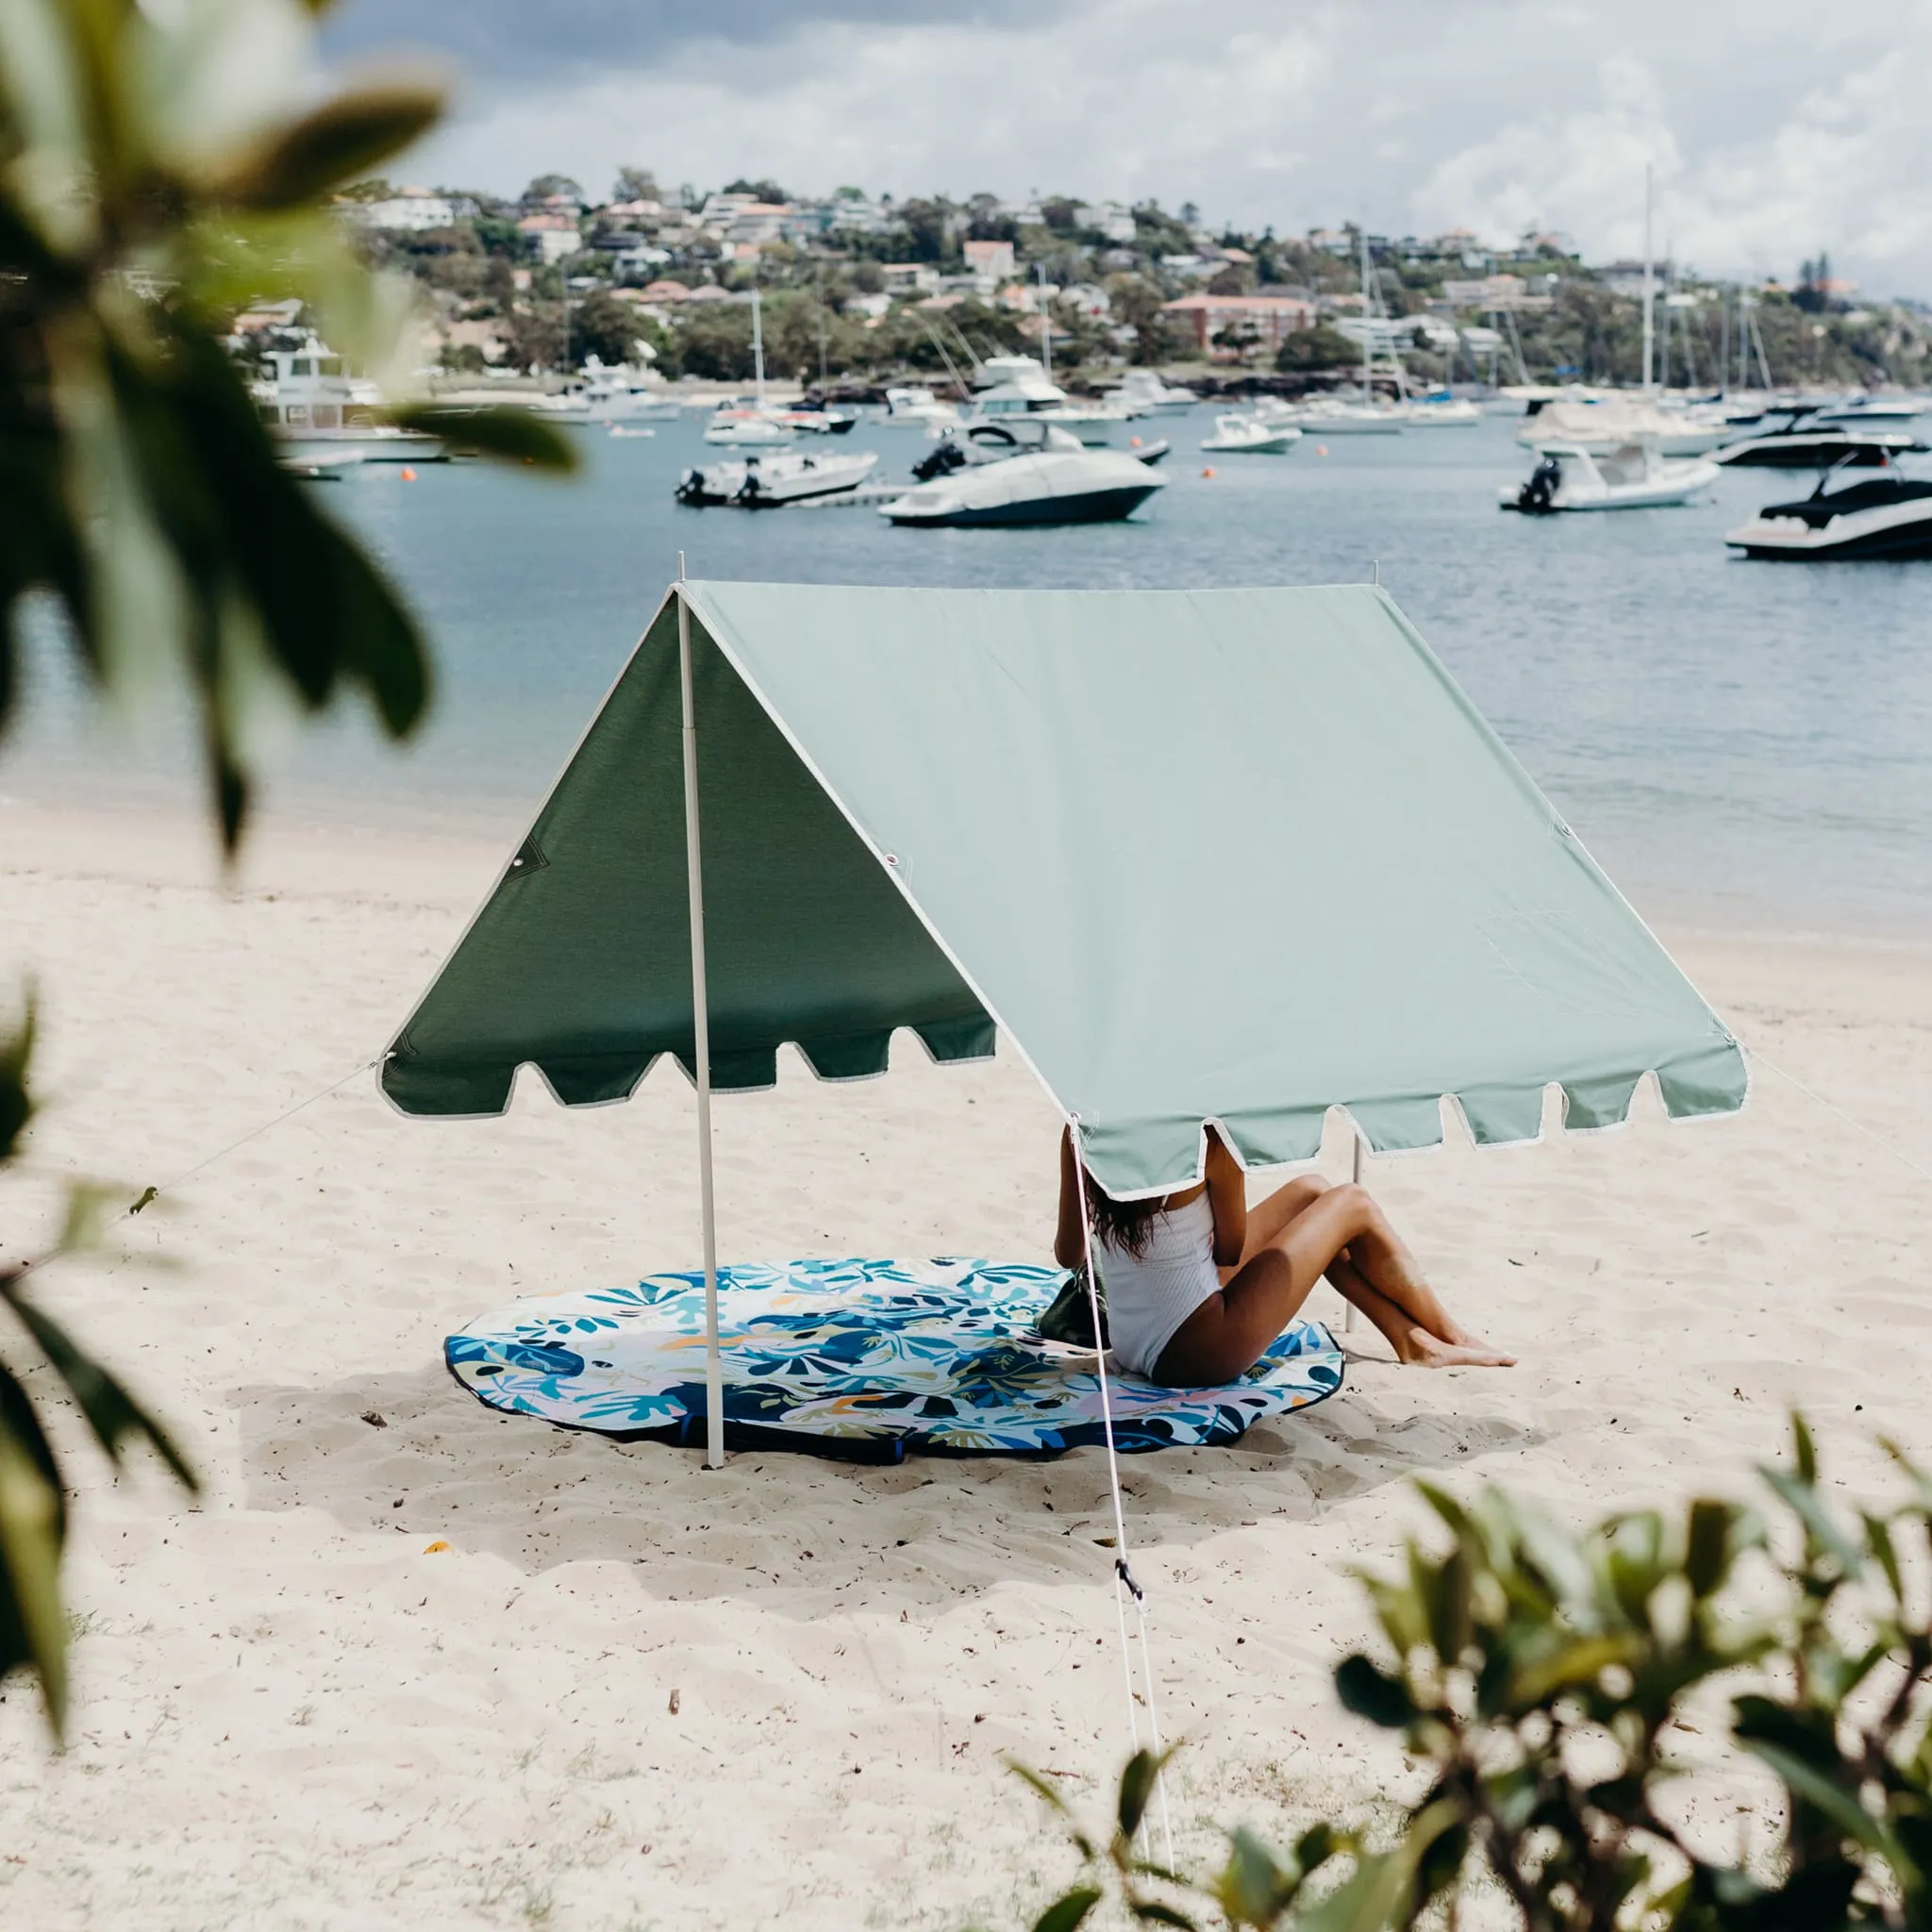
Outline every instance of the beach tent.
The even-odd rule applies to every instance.
[[[1332,1107],[1377,1151],[1438,1143],[1446,1099],[1480,1144],[1534,1139],[1551,1084],[1571,1128],[1619,1124],[1647,1072],[1673,1118],[1734,1111],[1747,1091],[1739,1047],[1384,591],[1374,587],[1188,591],[964,591],[680,582],[673,588],[494,890],[391,1047],[380,1077],[390,1100],[412,1115],[494,1114],[529,1064],[566,1106],[624,1100],[666,1052],[698,1083],[708,1290],[716,1277],[708,1146],[709,1091],[769,1087],[787,1041],[825,1079],[884,1073],[891,1033],[908,1027],[941,1061],[988,1056],[1002,1031],[1076,1126],[1088,1170],[1116,1196],[1167,1191],[1199,1175],[1210,1121],[1249,1166],[1311,1159]],[[723,1451],[714,1325],[708,1425],[713,1461]]]

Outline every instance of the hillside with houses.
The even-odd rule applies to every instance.
[[[601,201],[567,176],[541,175],[517,198],[371,180],[338,203],[373,261],[413,277],[421,291],[427,359],[447,375],[467,380],[558,375],[587,361],[646,363],[666,379],[738,383],[752,375],[751,291],[759,291],[769,369],[807,386],[868,385],[908,373],[937,384],[960,379],[977,358],[1021,350],[1045,356],[1072,379],[1124,363],[1184,370],[1241,386],[1319,387],[1358,369],[1366,347],[1424,382],[1636,382],[1640,376],[1642,262],[1585,263],[1561,235],[1533,232],[1500,249],[1461,229],[1431,237],[1370,234],[1351,225],[1290,235],[1213,229],[1192,206],[982,194],[899,199],[849,187],[812,198],[768,180],[739,179],[717,191],[664,187],[644,169],[625,169]],[[1911,385],[1926,381],[1932,318],[1906,302],[1863,302],[1820,253],[1786,281],[1721,285],[1673,260],[1654,262],[1666,384],[1692,391],[1738,382]],[[288,312],[244,317],[244,340],[300,325]]]

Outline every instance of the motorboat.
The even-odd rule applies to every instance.
[[[1326,436],[1356,434],[1394,434],[1400,432],[1409,418],[1408,405],[1365,401],[1356,402],[1324,397],[1307,403],[1295,414],[1295,419],[1306,430]]]
[[[607,366],[594,354],[587,358],[580,374],[570,378],[558,392],[537,399],[533,406],[542,415],[565,422],[603,426],[619,422],[675,419],[681,411],[678,399],[663,394],[661,381],[654,387],[641,370]]]
[[[678,502],[691,506],[727,505],[748,508],[771,508],[851,491],[862,483],[879,459],[874,452],[776,452],[688,469],[674,491]]]
[[[959,411],[952,403],[939,400],[930,389],[922,387],[890,388],[886,391],[886,415],[874,421],[877,425],[912,428],[934,433],[950,427],[959,422]]]
[[[1529,479],[1518,488],[1505,488],[1499,494],[1500,508],[1530,514],[1679,507],[1708,490],[1718,475],[1717,464],[1707,458],[1676,459],[1665,458],[1653,441],[1639,440],[1609,448],[1577,442],[1551,441],[1539,446],[1539,461]]]
[[[382,397],[373,381],[351,375],[347,363],[312,334],[297,350],[270,352],[271,375],[251,386],[258,416],[271,432],[279,458],[301,468],[348,457],[366,462],[423,463],[443,460],[449,454],[443,438],[381,422]]]
[[[1132,416],[1180,413],[1191,408],[1200,399],[1195,392],[1186,388],[1169,385],[1153,370],[1132,369],[1124,375],[1114,396]]]
[[[1483,421],[1483,410],[1474,401],[1456,397],[1448,389],[1424,395],[1411,401],[1407,411],[1408,426],[1423,427],[1472,426]]]
[[[1226,454],[1290,454],[1302,438],[1303,430],[1292,423],[1267,420],[1256,415],[1232,413],[1216,416],[1213,434],[1200,443],[1203,453]]]
[[[1716,451],[1714,459],[1727,466],[1759,466],[1833,470],[1841,467],[1882,467],[1899,456],[1924,451],[1909,429],[1855,426],[1822,420],[1816,406],[1803,405],[1766,411],[1752,432]]]
[[[1671,458],[1697,457],[1715,451],[1734,431],[1721,411],[1686,408],[1663,408],[1647,397],[1607,394],[1597,400],[1568,397],[1532,408],[1516,433],[1518,441],[1535,449],[1555,441],[1602,450],[1616,449],[1636,441],[1654,445],[1660,455]]]
[[[933,448],[911,467],[917,481],[931,481],[963,470],[1008,460],[1024,456],[1054,453],[1080,454],[1085,447],[1071,432],[1035,417],[991,423],[964,424],[942,433]],[[1171,444],[1165,438],[1145,445],[1137,441],[1126,454],[1144,466],[1158,463],[1170,452]]]
[[[1932,482],[1890,475],[1871,478],[1829,491],[1827,475],[1808,497],[1762,508],[1752,522],[1726,534],[1725,542],[1750,558],[1809,560],[1932,558]]]
[[[1814,420],[1837,427],[1897,426],[1913,422],[1932,408],[1925,399],[1911,395],[1882,396],[1860,393],[1820,406]]]
[[[614,422],[608,426],[608,435],[611,440],[649,439],[655,436],[655,431],[650,425],[632,425],[620,422]]]
[[[1058,440],[1041,453],[962,465],[951,474],[922,482],[903,495],[880,505],[880,514],[895,525],[924,527],[1059,525],[1115,521],[1126,518],[1166,482],[1152,466],[1128,454],[1065,446]]]
[[[756,447],[790,443],[797,432],[780,412],[759,408],[726,408],[716,409],[703,430],[704,441],[717,446]]]
[[[1066,428],[1089,445],[1108,443],[1116,428],[1129,419],[1129,408],[1116,397],[1096,403],[1077,402],[1051,380],[1042,365],[1024,356],[995,356],[983,360],[978,375],[993,379],[974,391],[964,421],[974,422],[1031,415]]]
[[[778,419],[798,433],[828,435],[849,434],[858,420],[855,412],[824,407],[814,408],[801,408],[778,412]]]

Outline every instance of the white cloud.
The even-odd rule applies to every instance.
[[[1351,216],[1396,232],[1458,225],[1511,234],[1533,223],[1563,230],[1598,259],[1639,248],[1644,162],[1657,171],[1659,240],[1711,272],[1794,269],[1798,258],[1828,245],[1841,269],[1883,289],[1932,289],[1932,140],[1923,105],[1932,63],[1932,0],[1871,0],[1822,13],[1813,0],[1069,0],[1036,19],[1003,8],[987,24],[816,22],[751,46],[681,40],[656,61],[580,76],[553,63],[475,76],[463,115],[410,170],[508,191],[553,167],[601,187],[623,161],[707,186],[739,174],[771,175],[805,192],[851,181],[897,193],[1052,191],[1200,204],[1211,217],[1292,231]],[[543,33],[544,9],[529,10],[532,40]]]
[[[1698,128],[1693,116],[1671,110],[1658,68],[1625,54],[1599,64],[1593,103],[1551,102],[1439,162],[1412,200],[1417,221],[1424,225],[1459,223],[1504,236],[1534,225],[1566,230],[1598,257],[1641,252],[1642,171],[1651,163],[1657,182],[1657,245],[1674,244],[1679,258],[1711,273],[1790,272],[1797,257],[1830,244],[1840,262],[1872,275],[1932,280],[1932,209],[1922,186],[1932,172],[1932,136],[1924,108],[1924,79],[1932,73],[1932,9],[1914,6],[1899,21],[1905,34],[1875,58],[1800,93],[1777,124],[1727,134]]]

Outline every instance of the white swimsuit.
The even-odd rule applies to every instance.
[[[1096,1259],[1103,1286],[1111,1349],[1123,1369],[1150,1377],[1161,1354],[1180,1326],[1221,1286],[1213,1257],[1213,1216],[1208,1193],[1205,1191],[1179,1208],[1161,1211],[1150,1223],[1144,1253],[1138,1257],[1096,1235]]]

